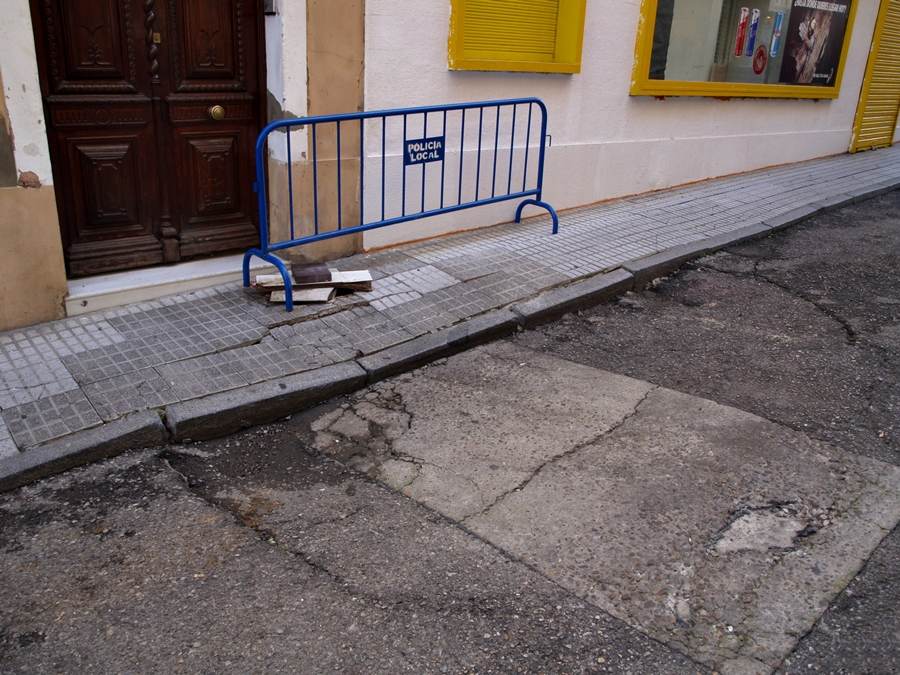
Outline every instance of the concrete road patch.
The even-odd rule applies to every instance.
[[[502,343],[457,356],[440,365],[377,385],[322,416],[313,442],[437,510],[601,608],[724,673],[767,673],[779,664],[900,518],[900,469],[845,452],[737,409]],[[354,418],[367,421],[368,438],[343,434]],[[372,410],[383,410],[383,426]]]

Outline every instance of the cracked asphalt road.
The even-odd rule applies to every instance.
[[[895,465],[900,461],[900,197],[896,192],[813,219],[769,238],[749,242],[691,263],[655,287],[520,336],[518,341],[543,352],[654,383],[745,410],[841,448]],[[807,672],[887,674],[900,671],[900,532],[895,528],[874,552],[861,572],[833,603],[777,671],[782,675]]]
[[[131,453],[0,496],[0,660],[4,672],[367,673],[727,673],[778,672],[895,673],[900,634],[896,520],[898,516],[898,346],[900,198],[894,193],[698,261],[642,293],[385,382],[282,421],[216,441]]]

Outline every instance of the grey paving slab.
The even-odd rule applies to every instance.
[[[344,271],[363,269],[375,269],[379,275],[390,276],[420,267],[422,265],[422,261],[408,254],[408,252],[392,249],[368,254],[357,255],[335,263],[336,267]]]
[[[346,343],[343,336],[333,328],[324,323],[323,319],[313,319],[295,324],[277,327],[271,330],[271,335],[297,356],[303,366],[301,372],[351,359],[357,357],[357,351]]]
[[[378,310],[418,298],[421,294],[408,285],[392,276],[388,276],[373,281],[372,291],[355,294],[361,299],[369,303]]]
[[[82,389],[96,411],[106,423],[130,413],[151,408],[163,407],[179,400],[178,396],[154,368],[147,368],[86,385]]]
[[[11,457],[18,454],[19,451],[8,429],[4,420],[0,417],[0,460],[7,457]]]
[[[450,325],[459,320],[457,316],[443,309],[433,296],[433,293],[429,295],[398,305],[381,310],[383,314],[401,326],[410,334],[414,336],[419,336]]]
[[[50,364],[42,364],[16,369],[11,367],[7,373],[0,372],[0,410],[13,407],[37,400],[44,397],[77,389],[78,385],[59,360],[58,362],[60,373]],[[27,386],[25,382],[32,382]]]
[[[383,313],[378,311],[373,307],[358,307],[336,314],[331,315],[323,318],[323,323],[342,336],[342,343],[365,355],[411,339],[415,336]]]
[[[197,343],[204,354],[220,348],[260,339],[265,333],[265,328],[229,299],[217,294],[171,304],[158,303],[146,308],[140,307],[129,315],[114,317],[108,321],[127,339],[165,336],[167,342],[184,345]]]
[[[218,295],[240,308],[242,312],[264,327],[270,328],[303,319],[311,318],[338,311],[342,308],[364,303],[364,301],[354,295],[344,296],[337,296],[331,304],[306,304],[296,303],[292,311],[288,312],[284,310],[284,303],[277,304],[268,302],[265,295],[257,292],[254,288],[245,288],[239,281],[235,283],[221,286],[216,288]]]
[[[151,359],[158,358],[158,353],[146,350],[146,344],[136,344],[131,341],[127,341],[98,348],[65,357],[61,360],[75,380],[81,386],[143,369],[152,365]]]
[[[71,354],[109,345],[124,339],[102,316],[88,315],[41,325],[23,330],[14,331],[0,335],[0,354],[5,354],[14,359],[18,356],[25,356],[31,349],[31,354],[35,354],[47,359],[58,358]]]
[[[157,366],[155,370],[181,401],[185,401],[236,388],[249,384],[248,380],[238,373],[233,366],[228,363],[222,354],[212,354],[188,360]]]
[[[395,280],[406,285],[418,293],[424,294],[450,286],[460,282],[459,279],[452,276],[432,265],[427,265],[415,268],[394,275]]]
[[[499,305],[503,305],[520,300],[537,292],[541,287],[530,279],[520,274],[504,272],[499,272],[465,282],[467,286],[476,290],[490,298]]]
[[[222,352],[221,354],[225,361],[242,377],[252,384],[281,377],[303,371],[305,367],[300,358],[281,343],[271,337],[266,337],[260,343]]]
[[[85,429],[100,425],[102,421],[82,391],[75,390],[40,399],[24,405],[2,411],[2,416],[18,448],[24,449],[36,446],[46,441],[64,436]]]
[[[502,303],[467,282],[455,285],[429,294],[426,299],[441,312],[448,314],[459,320],[475,316],[492,309],[499,307]]]

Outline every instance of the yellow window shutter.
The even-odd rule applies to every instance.
[[[585,0],[451,0],[452,8],[449,53],[450,67],[454,69],[483,70],[507,70],[545,72],[576,72],[580,70],[581,47],[584,20]]]

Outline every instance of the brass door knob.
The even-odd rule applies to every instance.
[[[220,121],[224,119],[226,114],[225,108],[220,105],[211,105],[207,110],[207,114],[210,119],[214,121]]]

